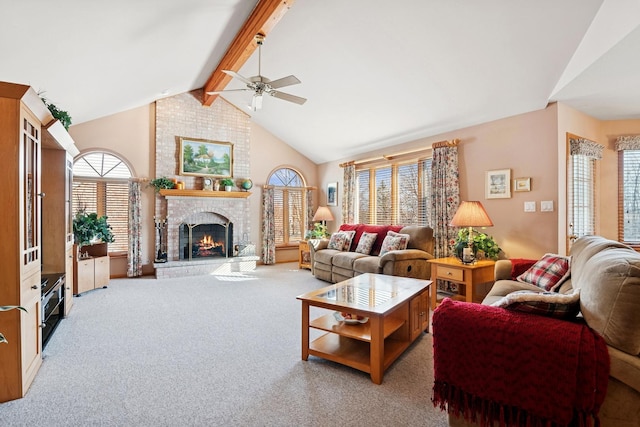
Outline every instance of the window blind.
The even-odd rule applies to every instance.
[[[393,220],[392,215],[392,210],[393,206],[392,201],[392,168],[390,167],[375,169],[376,197],[375,216],[374,223],[380,225],[391,224]]]
[[[419,188],[418,163],[412,163],[398,166],[398,205],[398,216],[397,223],[406,225],[413,224],[419,224],[421,221],[420,216],[419,201],[420,197]]]
[[[371,223],[370,206],[370,169],[357,171],[357,204],[358,208],[357,211],[358,215],[357,220],[358,223],[369,224]]]
[[[569,231],[573,236],[578,237],[595,234],[596,223],[595,216],[595,170],[596,164],[594,158],[583,155],[571,155],[569,159],[568,178],[568,216],[570,229]]]
[[[640,150],[619,150],[619,205],[619,240],[635,246],[640,244]]]

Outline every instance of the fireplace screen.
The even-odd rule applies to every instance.
[[[180,259],[186,260],[216,257],[231,257],[233,245],[232,239],[233,231],[232,223],[226,224],[180,224]]]

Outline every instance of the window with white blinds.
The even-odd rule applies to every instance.
[[[121,159],[111,154],[102,152],[95,152],[84,155],[74,161],[73,193],[72,208],[74,213],[83,210],[96,213],[100,216],[106,215],[111,226],[115,241],[107,246],[110,253],[128,250],[128,204],[129,200],[128,179],[132,176],[128,167]]]
[[[620,240],[624,242],[635,246],[640,244],[640,150],[621,150],[619,153],[619,210],[620,208],[619,217]]]
[[[276,246],[286,246],[304,239],[306,219],[306,189],[303,177],[299,173],[292,169],[288,168],[280,168],[273,172],[269,178],[268,183],[274,186],[274,209],[275,231],[275,240]]]
[[[595,218],[595,173],[596,163],[595,159],[584,155],[572,155],[569,157],[568,180],[568,204],[569,233],[577,238],[582,236],[595,234],[596,219]]]
[[[428,225],[431,194],[431,158],[394,164],[389,164],[357,170],[357,222],[371,224],[411,224]]]

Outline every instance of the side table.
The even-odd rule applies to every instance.
[[[299,269],[303,269],[303,268],[311,270],[311,256],[308,241],[299,241]]]
[[[431,265],[431,279],[433,283],[431,293],[431,310],[435,309],[442,299],[449,297],[457,300],[469,302],[474,302],[474,292],[479,285],[495,281],[494,277],[495,261],[489,260],[479,260],[472,264],[464,264],[458,259],[454,257],[432,259],[428,261]],[[446,292],[438,291],[437,284],[438,279],[455,283],[462,287],[463,294],[459,290],[458,294],[451,294]]]

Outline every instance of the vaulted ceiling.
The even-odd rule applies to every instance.
[[[233,68],[246,78],[258,74],[257,55],[251,46],[234,62],[220,62],[243,28],[246,39],[252,39],[254,27],[244,26],[248,19],[268,33],[262,49],[262,75],[273,80],[293,74],[303,82],[281,90],[309,100],[302,106],[266,96],[262,110],[250,112],[251,93],[241,91],[222,94],[225,99],[248,112],[254,121],[317,163],[330,161],[480,123],[544,108],[549,102],[560,101],[602,120],[640,118],[640,0],[496,0],[472,1],[403,0],[399,1],[343,0],[219,0],[117,0],[99,3],[77,0],[60,0],[53,2],[0,0],[3,23],[0,27],[0,80],[29,84],[80,123],[151,103],[156,99],[204,87],[243,88],[241,81],[216,78],[221,69]],[[267,14],[256,19],[254,8]]]

